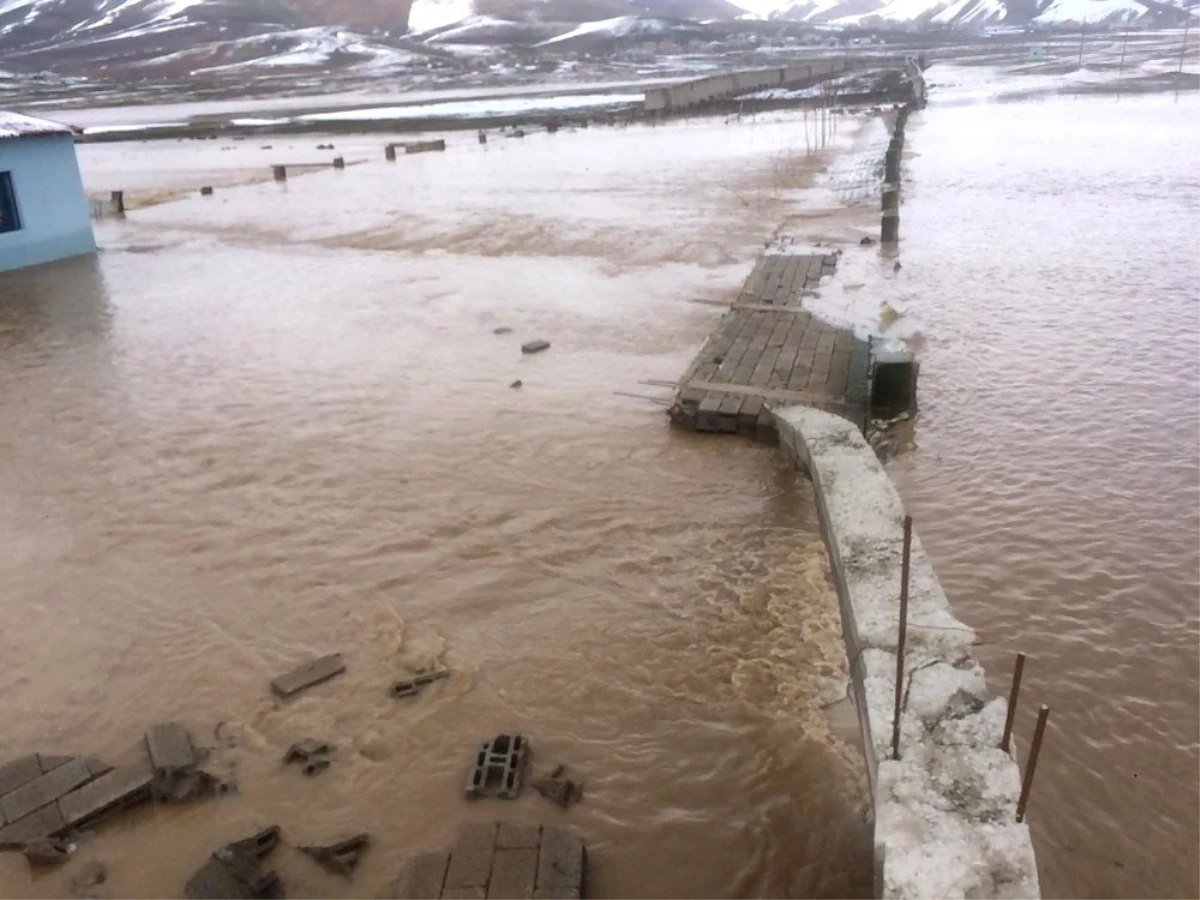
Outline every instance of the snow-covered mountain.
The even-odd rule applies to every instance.
[[[864,27],[888,26],[973,27],[984,25],[1059,25],[1109,23],[1134,19],[1172,25],[1188,13],[1200,13],[1200,0],[736,0],[641,0],[0,0],[0,62],[5,70],[119,78],[218,77],[241,71],[260,72],[365,70],[371,72],[425,71],[460,65],[463,44],[518,45],[535,53],[599,53],[656,43],[715,42],[752,34],[768,20],[827,26]]]
[[[1200,12],[1197,0],[1048,0],[783,0],[742,0],[760,17],[834,26],[915,25],[947,26],[1014,25],[1049,26],[1087,24],[1094,25],[1148,19],[1174,25],[1184,14]]]

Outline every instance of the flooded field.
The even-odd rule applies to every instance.
[[[917,450],[889,466],[956,611],[985,639],[978,652],[994,691],[1005,691],[1016,651],[1028,653],[1017,733],[1023,759],[1040,702],[1053,708],[1029,813],[1046,897],[1195,897],[1200,891],[1196,849],[1200,705],[1197,597],[1200,593],[1200,377],[1196,370],[1200,315],[1196,244],[1200,233],[1200,170],[1192,151],[1200,137],[1200,98],[1195,93],[1142,96],[1041,96],[1014,102],[1004,94],[1015,86],[985,71],[936,66],[931,106],[910,125],[910,188],[901,214],[903,276],[888,286],[895,304],[919,322],[924,342]]]
[[[482,146],[462,135],[444,152],[360,165],[143,208],[98,229],[98,257],[0,277],[0,439],[2,676],[0,757],[31,750],[120,756],[151,722],[178,717],[210,743],[216,726],[234,739],[239,796],[121,818],[81,847],[78,862],[104,860],[112,896],[172,896],[216,845],[271,822],[294,844],[363,829],[377,838],[353,882],[327,875],[290,849],[274,859],[292,896],[371,896],[411,852],[438,847],[467,818],[563,822],[589,840],[593,896],[864,896],[870,892],[864,785],[856,749],[832,731],[824,708],[845,698],[844,650],[810,495],[770,448],[672,433],[658,405],[612,393],[666,394],[638,381],[676,378],[720,311],[692,300],[729,300],[818,165],[806,157],[800,120],[532,135]],[[82,146],[87,188],[162,191],[258,163],[259,148],[205,144]],[[538,796],[468,805],[461,790],[474,746],[502,729],[528,735],[538,770],[564,761],[587,782],[584,802],[565,814]],[[343,651],[348,674],[286,705],[271,699],[267,680],[313,653]],[[0,895],[61,896],[73,865],[32,881],[20,855],[0,854]],[[333,768],[311,781],[278,763],[289,743],[309,735],[338,744]],[[437,660],[455,675],[414,701],[388,699],[389,681]],[[551,340],[547,353],[523,358],[521,340]]]

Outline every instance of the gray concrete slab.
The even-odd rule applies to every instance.
[[[499,826],[496,840],[497,849],[511,849],[536,848],[540,840],[540,826],[501,823]]]
[[[300,691],[332,678],[346,670],[341,654],[335,653],[309,661],[286,673],[272,680],[271,687],[278,696],[285,698],[292,696]]]
[[[488,900],[529,900],[533,894],[538,866],[539,852],[537,847],[514,849],[500,849],[496,851],[487,892]]]
[[[459,828],[451,852],[445,882],[445,889],[475,887],[486,888],[489,879],[495,848],[497,825],[493,823],[468,823]]]
[[[547,826],[543,828],[536,885],[540,889],[552,886],[565,888],[575,891],[578,897],[582,889],[585,860],[585,849],[581,839],[567,831]]]
[[[15,822],[40,808],[50,804],[73,789],[89,780],[92,776],[86,764],[81,760],[73,760],[68,763],[38,777],[0,798],[0,805],[8,822]]]
[[[72,827],[81,827],[95,822],[109,813],[149,799],[151,786],[154,780],[153,768],[148,758],[133,764],[112,770],[80,788],[67,794],[60,799],[59,806],[65,823]]]
[[[0,850],[13,849],[21,849],[26,843],[60,833],[64,829],[65,824],[56,804],[50,804],[0,829]]]

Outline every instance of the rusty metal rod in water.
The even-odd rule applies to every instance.
[[[900,604],[897,651],[897,665],[895,687],[895,702],[892,744],[892,759],[900,760],[899,746],[904,667],[907,621],[912,525],[912,516],[906,515],[904,519]]]
[[[1008,704],[1008,708],[1000,748],[1005,752],[1009,751],[1011,737],[1025,660],[1026,656],[1023,652],[1018,652],[1016,659]]]
[[[1018,823],[1023,822],[1043,739],[1046,724],[1050,711],[1048,705],[1042,704],[1039,711],[1039,715],[1027,763],[1017,808],[1016,819]]]

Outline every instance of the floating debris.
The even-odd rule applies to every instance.
[[[307,688],[327,680],[345,671],[345,665],[339,652],[312,660],[283,675],[271,680],[271,687],[278,696],[287,698]]]
[[[532,354],[541,352],[547,349],[551,346],[549,342],[544,340],[538,339],[522,344],[521,350],[525,354]]]
[[[533,781],[533,787],[543,796],[564,808],[568,808],[576,804],[582,798],[583,788],[582,782],[565,777],[566,769],[565,764],[560,764],[549,775]]]
[[[415,696],[430,684],[438,680],[449,678],[450,672],[445,667],[427,672],[419,673],[410,680],[404,680],[393,683],[389,689],[389,696],[395,699],[400,699]]]
[[[506,799],[514,799],[519,796],[523,783],[525,763],[528,745],[523,736],[502,734],[480,746],[468,776],[466,791],[470,798],[496,796]]]
[[[331,763],[330,755],[334,748],[330,743],[310,738],[306,738],[291,745],[283,758],[284,765],[296,762],[301,764],[305,775],[312,776],[328,768]]]
[[[271,826],[248,838],[233,842],[214,852],[207,862],[185,884],[185,896],[191,900],[223,900],[227,898],[284,898],[283,885],[276,872],[262,869],[259,862],[279,844],[279,827]]]
[[[311,857],[324,867],[338,874],[349,876],[358,865],[360,853],[369,845],[370,839],[367,833],[359,833],[349,838],[327,845],[318,845],[302,846],[297,848]]]

